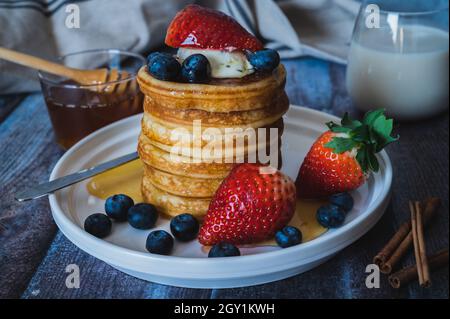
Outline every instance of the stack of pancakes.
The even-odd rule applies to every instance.
[[[276,147],[277,156],[280,156],[280,140],[284,127],[282,117],[289,108],[289,102],[284,90],[286,77],[286,70],[281,64],[271,75],[252,75],[243,79],[215,80],[208,84],[192,84],[160,81],[152,77],[144,66],[139,72],[138,79],[141,90],[145,95],[142,129],[137,149],[144,166],[144,174],[142,182],[142,193],[145,201],[153,204],[163,213],[169,216],[174,216],[184,213],[189,213],[199,218],[205,215],[212,197],[235,163],[258,161],[258,151],[264,150],[268,154],[270,148]],[[249,129],[259,129],[256,140],[249,138],[246,134]],[[271,127],[278,130],[270,132]]]

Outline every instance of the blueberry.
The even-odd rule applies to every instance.
[[[353,197],[348,193],[341,193],[339,194],[335,194],[331,196],[329,200],[331,204],[335,205],[341,208],[346,212],[350,212],[353,209],[354,203]]]
[[[177,80],[180,74],[181,68],[180,64],[173,56],[169,54],[161,53],[156,52],[149,55],[147,62],[148,62],[148,71],[151,75],[157,79],[164,81],[173,81]]]
[[[302,234],[300,230],[295,227],[291,226],[286,226],[281,230],[277,232],[276,231],[275,238],[277,243],[280,247],[285,248],[300,244],[302,241]]]
[[[131,226],[137,229],[145,230],[153,228],[158,218],[158,213],[154,205],[142,203],[132,206],[128,211],[128,221]]]
[[[345,222],[346,213],[343,209],[335,205],[330,204],[325,206],[320,207],[317,212],[317,220],[323,227],[328,228],[336,228],[341,226]]]
[[[266,72],[270,72],[277,68],[280,63],[280,56],[276,50],[268,49],[263,50],[248,54],[247,57],[250,63],[257,71]]]
[[[211,66],[209,61],[204,55],[200,54],[195,54],[188,57],[183,63],[181,72],[183,77],[187,82],[192,83],[206,83],[210,81],[211,77]]]
[[[180,241],[185,242],[190,241],[196,238],[199,230],[199,224],[196,218],[189,214],[183,214],[175,217],[171,220],[170,227],[172,233],[174,237]]]
[[[117,194],[119,195],[114,195],[108,198],[105,203],[105,211],[108,216],[109,217],[114,220],[120,222],[126,221],[128,217],[128,209],[134,205],[134,201],[129,196],[121,194]]]
[[[150,233],[147,239],[146,244],[146,248],[150,253],[164,255],[168,255],[172,251],[174,243],[173,237],[167,232],[162,230],[158,230]]]
[[[238,248],[235,246],[231,244],[227,243],[219,243],[215,245],[214,245],[209,252],[208,256],[209,258],[222,257],[227,257],[240,256],[240,252]]]
[[[100,214],[95,214],[91,215],[86,219],[84,223],[84,227],[85,231],[94,236],[101,238],[107,237],[111,232],[112,226],[112,224],[108,216],[98,213]]]
[[[147,58],[147,64],[150,65],[152,64],[155,58],[167,56],[165,57],[170,57],[172,56],[168,53],[157,52],[153,52],[149,54]]]

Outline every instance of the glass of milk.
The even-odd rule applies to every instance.
[[[431,0],[421,1],[408,0],[386,1],[369,0],[363,2],[355,27],[349,56],[346,82],[348,90],[356,106],[363,111],[380,108],[386,109],[388,114],[396,119],[407,120],[414,120],[431,116],[449,109],[449,35],[448,31],[449,23],[448,1],[435,1]]]

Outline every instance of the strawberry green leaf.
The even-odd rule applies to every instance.
[[[332,129],[332,132],[337,133],[350,133],[352,130],[350,128],[342,127],[336,127]]]
[[[374,147],[373,148],[374,152],[377,153],[384,149],[386,146],[398,140],[398,137],[386,136],[382,135],[376,131],[372,130],[371,132],[372,138],[370,145]]]
[[[338,128],[342,128],[341,127],[340,125],[335,123],[331,121],[326,123],[327,127],[331,130]]]
[[[373,122],[373,124],[372,125],[374,130],[378,132],[380,134],[384,136],[390,136],[392,132],[393,128],[393,120],[391,119],[389,120],[388,121],[384,115],[379,117]]]
[[[351,132],[351,128],[343,127],[333,122],[331,122],[327,123],[327,125],[330,130],[335,133],[347,133]]]
[[[346,112],[343,117],[341,121],[341,125],[343,126],[347,126],[352,124],[353,121],[350,118],[348,112]]]
[[[377,158],[373,150],[369,150],[369,148],[368,147],[367,152],[368,166],[370,171],[377,172],[379,171],[379,163]]]
[[[365,116],[364,115],[363,123],[370,126],[381,116],[384,116],[385,109],[379,109],[377,110],[367,112]]]
[[[354,129],[362,125],[362,124],[360,121],[354,120],[350,118],[348,113],[345,113],[344,116],[341,121],[341,125],[350,129]]]
[[[333,149],[333,152],[337,154],[341,154],[347,151],[351,151],[354,148],[358,146],[357,142],[349,138],[341,137],[335,137],[328,143],[324,145],[327,147]]]
[[[375,154],[379,152],[385,147],[391,143],[397,141],[398,137],[391,136],[393,129],[393,120],[386,118],[383,109],[367,112],[362,121],[352,120],[347,112],[343,117],[340,125],[333,122],[327,123],[330,130],[335,133],[346,133],[347,137],[335,137],[325,146],[331,148],[335,153],[340,154],[353,149],[357,147],[357,154],[356,159],[360,165],[364,172],[371,171],[377,172],[379,169],[379,163]]]
[[[370,131],[368,126],[366,125],[361,125],[353,130],[351,134],[352,139],[358,142],[364,142],[370,139]]]
[[[356,158],[356,159],[364,172],[367,172],[369,168],[368,157],[367,152],[367,148],[364,146],[362,146],[358,151]]]

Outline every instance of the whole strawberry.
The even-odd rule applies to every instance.
[[[198,5],[188,5],[186,8],[179,12],[171,23],[168,29],[165,42],[167,45],[176,48],[190,48],[231,51],[242,50],[257,51],[263,49],[262,43],[254,36],[247,31],[235,20],[231,17],[219,11],[202,7]]]
[[[393,120],[385,117],[384,110],[375,110],[367,113],[362,121],[353,120],[346,114],[339,125],[332,122],[326,124],[330,130],[321,135],[313,145],[302,164],[296,183],[298,197],[303,198],[321,198],[337,193],[352,191],[364,184],[371,172],[379,172],[379,164],[375,154],[397,139],[391,136],[393,128]]]
[[[263,166],[256,164],[240,164],[235,167],[221,185],[213,198],[198,237],[201,244],[206,245],[212,245],[222,242],[234,244],[248,244],[260,242],[271,238],[290,221],[295,211],[296,197],[295,185],[291,179],[279,171],[272,174],[261,174],[260,170]]]

